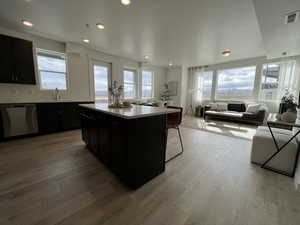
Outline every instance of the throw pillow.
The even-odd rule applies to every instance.
[[[218,104],[216,103],[210,103],[210,110],[217,111],[218,109]]]
[[[218,103],[217,110],[218,111],[227,111],[228,109],[227,104],[225,103]]]
[[[260,104],[249,104],[247,107],[247,108],[246,112],[249,113],[257,113],[260,107]]]

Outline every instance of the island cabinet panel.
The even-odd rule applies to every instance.
[[[165,170],[166,132],[166,115],[159,115],[133,119],[127,119],[87,109],[82,107],[80,111],[82,126],[82,139],[86,142],[88,149],[92,152],[118,177],[131,188],[136,189],[161,173]]]

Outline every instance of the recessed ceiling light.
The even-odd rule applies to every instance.
[[[82,41],[86,43],[89,43],[91,41],[88,39],[84,38]]]
[[[169,64],[170,67],[174,65],[173,64],[171,61]]]
[[[131,0],[121,0],[121,3],[124,5],[130,5],[131,4]]]
[[[146,59],[149,59],[149,57],[150,56],[146,55],[145,54],[144,59],[148,60]]]
[[[33,23],[27,20],[23,20],[21,21],[23,25],[30,27],[33,27]]]
[[[97,22],[96,27],[100,29],[104,29],[105,28],[104,24],[98,23]]]
[[[231,51],[227,50],[225,51],[223,51],[222,54],[223,56],[227,57],[231,55]]]

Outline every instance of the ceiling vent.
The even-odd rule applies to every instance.
[[[299,18],[300,10],[296,10],[298,11],[294,11],[289,13],[285,15],[285,24],[289,24],[297,22]]]

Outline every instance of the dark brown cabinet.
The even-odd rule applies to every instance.
[[[62,130],[62,120],[63,104],[49,103],[43,103],[37,105],[37,112],[38,120],[39,132],[43,134],[48,133],[57,132],[61,130]]]
[[[0,35],[0,48],[1,52],[0,57],[0,65],[1,71],[0,82],[3,83],[10,83],[13,79],[13,66],[11,58],[12,58],[12,50],[11,52],[12,46],[12,40],[10,37],[6,36]]]
[[[36,84],[34,65],[33,54],[33,46],[31,41],[16,38],[3,35],[0,35],[0,48],[1,52],[0,61],[1,70],[0,83],[8,83],[29,84]]]
[[[32,42],[20,39],[13,38],[13,48],[12,52],[13,54],[14,68],[14,72],[13,72],[17,83],[24,84],[36,84],[33,56],[33,49]]]
[[[79,112],[79,103],[73,102],[64,102],[60,103],[41,103],[37,104],[37,111],[39,131],[42,134],[52,133],[57,132],[75,129],[79,129],[81,126]]]

